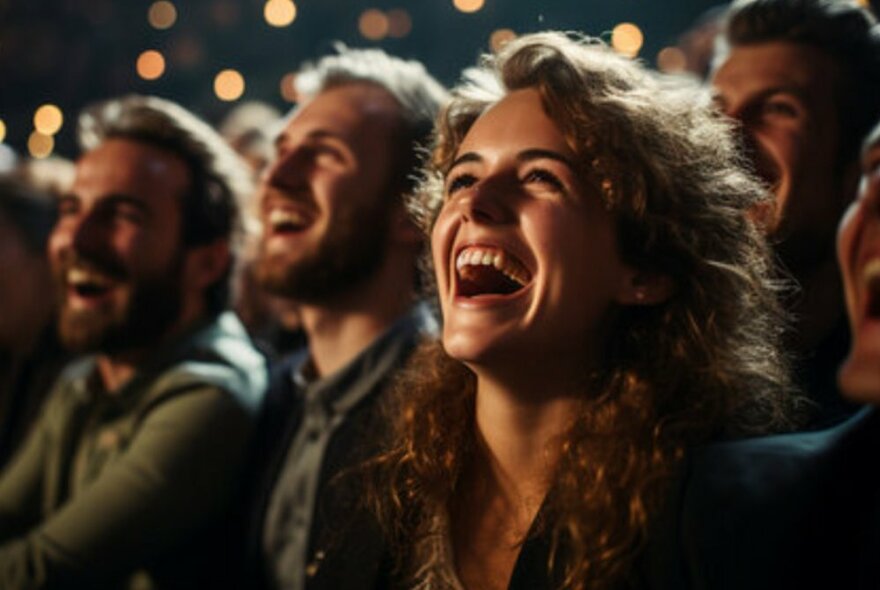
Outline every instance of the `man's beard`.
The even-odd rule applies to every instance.
[[[75,352],[96,352],[111,354],[146,348],[157,343],[179,316],[181,305],[181,280],[183,256],[178,253],[165,271],[148,277],[133,279],[117,264],[72,256],[62,262],[60,272],[56,272],[56,282],[60,296],[59,335],[63,346]],[[110,276],[124,284],[127,296],[121,306],[80,310],[73,310],[67,307],[64,276],[70,266],[83,266]]]
[[[255,269],[257,283],[271,294],[302,303],[320,303],[354,287],[373,276],[383,261],[386,254],[386,243],[391,214],[391,206],[384,202],[371,207],[350,207],[340,212],[315,250],[311,255],[291,262],[280,256],[268,256],[261,250]]]

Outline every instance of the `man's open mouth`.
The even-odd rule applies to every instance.
[[[510,295],[524,288],[531,279],[531,274],[524,264],[511,254],[499,248],[490,246],[470,246],[461,250],[456,259],[457,285],[457,294],[464,297],[475,297],[483,295]]]
[[[299,232],[306,228],[310,223],[310,219],[303,213],[297,209],[281,208],[272,208],[267,215],[267,224],[273,234],[286,234]]]
[[[67,270],[66,275],[66,281],[70,289],[78,296],[84,299],[97,299],[104,296],[110,292],[115,284],[114,280],[101,273],[88,269],[75,267]]]

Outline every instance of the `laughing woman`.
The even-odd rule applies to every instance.
[[[423,349],[390,408],[396,426],[387,449],[375,461],[371,502],[392,544],[395,585],[410,588],[602,588],[640,586],[646,550],[690,448],[713,439],[783,427],[789,398],[784,360],[776,347],[781,314],[769,279],[768,252],[746,212],[762,204],[766,194],[742,169],[728,129],[694,86],[656,76],[597,42],[546,32],[517,39],[468,75],[440,123],[439,144],[418,204],[431,239],[438,298],[443,317],[442,345]]]

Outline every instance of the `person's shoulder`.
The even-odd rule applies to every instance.
[[[253,344],[239,320],[232,313],[228,312],[221,315],[194,335],[193,344],[181,357],[169,365],[153,383],[150,398],[156,399],[178,392],[200,389],[217,389],[253,414],[262,402],[268,383],[268,370],[267,359]]]
[[[880,438],[877,411],[866,408],[838,426],[824,430],[784,434],[722,442],[708,445],[694,452],[691,460],[690,479],[691,483],[730,490],[730,494],[741,494],[747,489],[757,490],[778,488],[789,482],[795,485],[800,477],[821,477],[822,468],[832,468],[846,448],[867,437]]]

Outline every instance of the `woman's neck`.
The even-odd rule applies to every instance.
[[[561,440],[576,412],[577,398],[573,396],[551,395],[546,392],[542,396],[532,392],[512,391],[496,382],[478,377],[475,411],[477,444],[472,460],[465,473],[460,491],[450,507],[457,571],[466,588],[506,588],[521,546],[549,488],[559,453]]]

